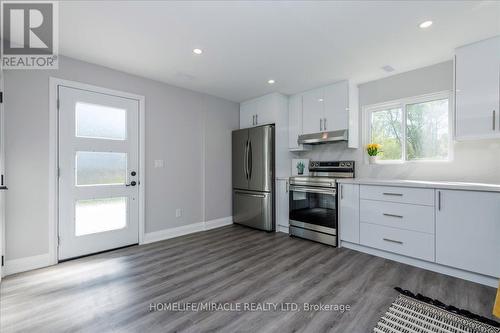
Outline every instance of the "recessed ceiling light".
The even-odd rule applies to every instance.
[[[198,54],[196,55],[200,55],[204,52],[200,49],[197,48],[193,49],[193,53]]]
[[[427,21],[422,22],[419,26],[420,28],[425,29],[431,26],[433,23],[433,22],[429,20]]]
[[[393,72],[395,70],[392,66],[388,65],[386,65],[380,68],[382,69],[386,72]]]
[[[271,79],[270,78],[267,82],[269,83],[267,84],[274,84],[275,82],[275,80]]]

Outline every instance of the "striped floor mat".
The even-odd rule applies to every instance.
[[[500,333],[500,328],[494,322],[486,323],[455,313],[450,312],[443,308],[416,299],[412,297],[401,294],[392,304],[389,309],[382,317],[372,332],[379,333],[476,333]]]

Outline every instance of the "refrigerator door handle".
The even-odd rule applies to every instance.
[[[248,155],[247,161],[248,165],[248,178],[251,179],[252,175],[252,152],[252,143],[250,140],[248,146],[248,151],[247,155]]]
[[[248,151],[249,141],[247,140],[245,144],[244,161],[243,165],[244,169],[244,172],[247,180],[249,179],[248,168]]]

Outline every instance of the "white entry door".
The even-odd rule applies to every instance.
[[[58,86],[59,112],[59,241],[58,256],[59,260],[71,258],[138,243],[139,205],[138,189],[139,183],[139,132],[139,104],[137,100],[68,87]]]

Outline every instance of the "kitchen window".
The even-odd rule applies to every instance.
[[[364,107],[365,123],[365,144],[372,143],[377,143],[382,146],[379,161],[383,163],[414,161],[446,161],[450,159],[451,153],[451,131],[450,92],[445,92],[436,94],[403,99],[387,103]]]

